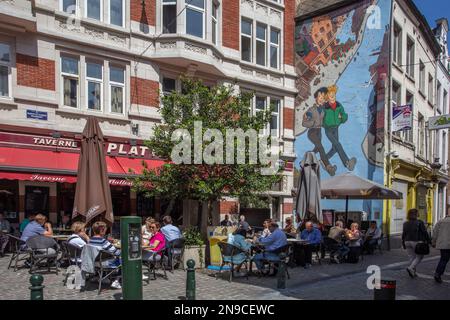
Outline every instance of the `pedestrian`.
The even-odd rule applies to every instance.
[[[423,221],[418,218],[418,209],[413,208],[408,211],[407,216],[407,221],[403,224],[402,243],[404,249],[406,249],[408,254],[410,258],[410,264],[406,269],[408,273],[411,278],[415,278],[417,276],[416,271],[417,265],[423,260],[424,254],[416,252],[416,247],[418,243],[423,242],[430,244],[431,240],[429,236]]]
[[[440,250],[441,257],[436,269],[434,277],[435,281],[439,283],[443,283],[441,277],[444,273],[447,264],[450,259],[450,213],[447,211],[447,215],[436,224],[433,230],[432,246]]]

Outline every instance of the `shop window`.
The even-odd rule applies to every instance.
[[[48,217],[49,213],[49,187],[31,186],[25,186],[25,214],[27,215],[31,213],[40,213]]]
[[[136,211],[138,216],[144,217],[153,216],[155,211],[155,198],[153,197],[146,197],[144,193],[139,193],[138,192],[136,201],[137,201]]]
[[[18,185],[18,181],[4,180],[0,180],[0,212],[2,212],[7,220],[11,223],[19,223],[19,209],[18,205],[19,201]]]
[[[128,187],[116,186],[111,186],[111,193],[113,209],[114,216],[120,217],[121,216],[126,216],[130,215],[130,188]]]

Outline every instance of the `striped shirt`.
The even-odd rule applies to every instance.
[[[111,253],[116,256],[120,256],[121,253],[120,250],[113,246],[109,241],[102,237],[99,236],[95,236],[90,239],[89,244],[98,247],[103,250]]]

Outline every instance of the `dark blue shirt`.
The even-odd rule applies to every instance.
[[[322,236],[320,231],[316,228],[313,228],[310,233],[307,229],[304,229],[301,234],[301,239],[303,240],[307,240],[309,244],[320,244],[322,240]]]

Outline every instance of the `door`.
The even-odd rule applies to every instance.
[[[394,181],[392,186],[394,190],[401,192],[403,196],[403,199],[391,200],[391,206],[390,229],[390,234],[398,234],[402,232],[403,228],[403,224],[406,220],[407,204],[408,184],[404,182]]]
[[[25,214],[27,215],[31,213],[40,213],[48,217],[49,213],[49,187],[31,186],[25,186]]]

